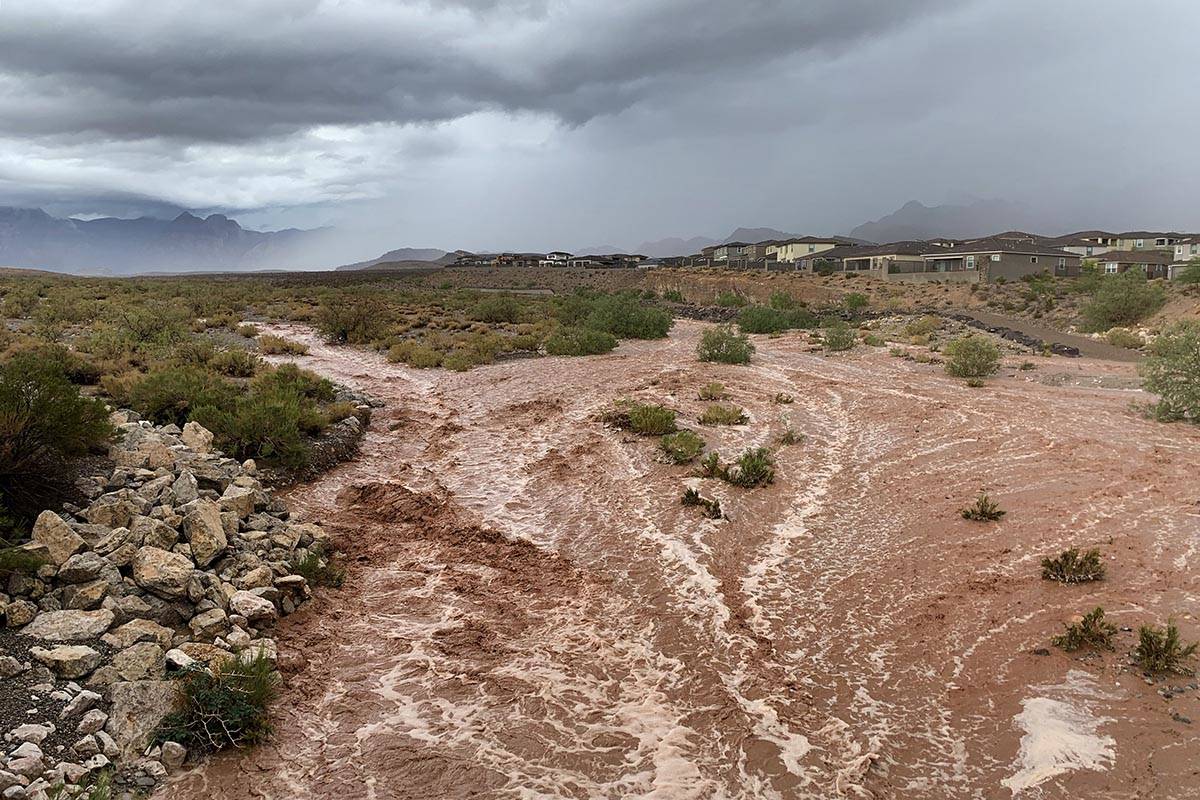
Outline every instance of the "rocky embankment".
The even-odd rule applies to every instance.
[[[211,666],[239,654],[275,656],[274,623],[309,597],[309,586],[293,566],[312,554],[324,558],[327,536],[319,525],[292,522],[285,506],[264,487],[253,461],[240,464],[211,450],[212,435],[198,425],[156,427],[128,412],[116,412],[118,440],[109,453],[116,465],[111,474],[86,478],[80,487],[91,502],[85,507],[66,506],[62,514],[42,512],[24,548],[44,562],[35,574],[0,575],[0,680],[0,796],[7,800],[65,795],[111,771],[116,798],[146,791],[189,758],[178,742],[153,743],[155,731],[178,700],[172,673]]]

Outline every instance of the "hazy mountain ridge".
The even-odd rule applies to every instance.
[[[939,237],[956,238],[972,238],[1012,229],[1024,230],[1044,227],[1044,220],[1037,220],[1029,210],[1022,205],[1002,200],[983,200],[964,205],[949,205],[927,206],[913,199],[897,210],[877,220],[865,223],[851,230],[850,236],[876,242],[923,240]]]
[[[448,255],[447,251],[434,248],[397,248],[387,252],[377,258],[336,267],[336,271],[343,271],[371,269],[384,264],[396,264],[417,262],[423,264],[430,262],[440,262]]]
[[[306,260],[310,251],[329,234],[329,229],[302,230],[294,229],[266,232],[248,230],[224,215],[214,214],[204,218],[185,212],[170,220],[145,217],[134,219],[104,218],[90,220],[56,218],[39,209],[0,207],[0,266],[124,274],[147,271],[288,268]]]

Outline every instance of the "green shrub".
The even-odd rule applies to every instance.
[[[201,752],[215,751],[229,747],[253,746],[266,740],[271,731],[268,715],[268,706],[276,694],[277,677],[264,651],[259,650],[253,657],[243,656],[214,666],[210,671],[200,667],[192,667],[182,671],[177,680],[177,708],[165,717],[156,733],[156,742],[174,741]]]
[[[1100,649],[1109,650],[1113,649],[1113,639],[1117,632],[1117,627],[1105,620],[1103,608],[1097,607],[1086,615],[1078,622],[1065,624],[1065,630],[1063,634],[1053,637],[1051,641],[1054,645],[1071,652],[1083,649]]]
[[[917,320],[913,320],[909,322],[904,326],[903,331],[905,335],[910,337],[917,336],[928,336],[942,327],[943,323],[942,319],[936,316],[930,315],[926,315]]]
[[[606,332],[620,339],[657,339],[666,337],[673,323],[671,315],[663,309],[643,305],[635,299],[619,295],[605,295],[594,300],[591,311],[584,320],[585,327]]]
[[[470,318],[476,320],[489,323],[515,323],[519,321],[522,309],[520,304],[515,298],[505,295],[494,295],[480,300],[470,312]]]
[[[707,407],[699,418],[701,424],[713,426],[726,425],[741,425],[746,423],[749,418],[742,409],[735,406],[716,404]]]
[[[1139,627],[1139,642],[1133,654],[1139,665],[1147,672],[1156,674],[1171,673],[1190,674],[1185,667],[1185,662],[1195,654],[1199,645],[1195,642],[1184,645],[1177,627],[1173,621],[1169,620],[1165,627],[1143,626]]]
[[[264,363],[258,355],[250,351],[237,349],[219,351],[207,362],[210,368],[225,376],[245,378],[254,376],[262,367]]]
[[[444,355],[441,351],[424,344],[416,344],[409,349],[404,359],[409,366],[420,369],[430,369],[440,367],[443,361]]]
[[[684,297],[681,291],[677,289],[670,289],[672,290],[667,290],[662,293],[662,298],[664,301],[681,304],[686,302]]]
[[[664,436],[659,444],[666,457],[674,463],[679,464],[688,463],[698,456],[705,448],[705,442],[700,436],[689,430],[681,430]]]
[[[711,519],[720,519],[724,516],[719,502],[716,498],[710,499],[702,497],[697,490],[689,488],[684,491],[681,501],[682,505],[689,507],[700,507],[705,517]]]
[[[779,291],[775,291],[770,294],[768,303],[771,308],[783,311],[789,311],[801,307],[803,304],[798,301],[787,292]]]
[[[749,364],[755,349],[753,344],[745,334],[737,333],[728,325],[705,330],[697,350],[699,360],[703,362],[715,362],[731,364]]]
[[[761,334],[778,333],[788,330],[812,327],[816,322],[816,317],[804,308],[782,310],[767,306],[750,306],[739,312],[738,325],[743,332]]]
[[[885,340],[879,335],[872,333],[873,334],[868,334],[863,337],[863,343],[868,346],[875,347],[881,347],[885,345]]]
[[[247,338],[256,338],[259,334],[259,328],[252,323],[240,324],[236,332],[241,336]]]
[[[824,328],[823,337],[824,348],[828,351],[846,351],[852,349],[857,341],[856,332],[848,325],[841,323]]]
[[[310,371],[291,363],[285,363],[258,376],[251,384],[252,390],[263,393],[278,389],[318,402],[325,403],[334,401],[336,391],[332,382]]]
[[[967,335],[953,341],[946,345],[945,350],[947,357],[945,368],[946,373],[955,377],[980,379],[994,374],[999,370],[1000,360],[1000,352],[998,346],[985,335]]]
[[[701,477],[708,478],[717,478],[723,480],[728,480],[728,469],[723,465],[717,452],[709,452],[701,461],[697,474]]]
[[[1196,284],[1200,283],[1200,257],[1196,257],[1191,259],[1175,279],[1179,282],[1185,284]]]
[[[1200,424],[1200,323],[1193,321],[1175,323],[1154,340],[1149,349],[1149,355],[1140,366],[1146,390],[1160,397],[1154,408],[1157,418],[1166,421],[1184,420]]]
[[[669,434],[677,430],[675,412],[660,405],[640,404],[634,404],[628,409],[629,429],[638,434],[644,436]]]
[[[1139,349],[1144,346],[1145,342],[1138,334],[1125,328],[1111,328],[1105,335],[1105,340],[1110,344],[1114,346],[1130,349]]]
[[[310,447],[302,432],[316,433],[329,422],[311,401],[284,389],[276,389],[252,392],[225,406],[196,406],[190,418],[212,431],[218,448],[240,460],[251,458],[279,464],[286,467],[299,467],[308,462]]]
[[[1165,303],[1166,295],[1162,287],[1148,282],[1144,273],[1139,269],[1132,269],[1115,275],[1107,275],[1101,278],[1097,289],[1092,299],[1082,310],[1083,318],[1091,330],[1104,331],[1114,327],[1126,327],[1134,325],[1156,311]]]
[[[733,292],[726,291],[719,293],[715,299],[715,303],[717,306],[729,308],[741,307],[747,304],[747,299],[741,295]]]
[[[581,356],[608,353],[616,347],[619,342],[613,335],[605,331],[585,327],[561,326],[546,340],[545,347],[547,354],[557,356]]]
[[[782,446],[790,446],[804,441],[804,436],[799,434],[789,426],[777,439],[778,444]]]
[[[83,397],[63,372],[60,365],[33,352],[16,353],[0,367],[0,509],[22,520],[37,512],[64,475],[66,462],[106,443],[114,435],[104,403]]]
[[[869,306],[869,299],[867,295],[859,292],[849,292],[842,299],[842,303],[845,308],[851,311],[856,311]]]
[[[268,334],[263,334],[258,337],[259,348],[262,353],[270,355],[274,354],[299,356],[307,354],[309,350],[308,346],[303,343]]]
[[[327,339],[334,343],[365,344],[385,337],[388,321],[387,309],[381,301],[372,295],[364,293],[357,293],[329,300],[321,307],[317,315],[317,326]]]
[[[452,371],[459,372],[463,372],[470,369],[478,363],[472,354],[462,349],[455,349],[444,355],[441,361],[442,368]]]
[[[289,568],[292,573],[303,576],[311,587],[324,586],[334,588],[339,588],[344,584],[345,576],[345,570],[333,563],[326,554],[317,549],[310,549],[305,555],[290,562]]]
[[[769,450],[761,447],[747,450],[739,458],[733,467],[727,473],[728,482],[744,488],[754,488],[773,483],[775,475],[775,462]]]
[[[965,519],[975,521],[999,521],[1007,513],[1000,509],[997,503],[991,500],[986,493],[981,493],[973,505],[960,511],[961,516]]]
[[[1070,584],[1101,580],[1105,575],[1105,568],[1098,549],[1093,549],[1081,554],[1077,548],[1070,548],[1055,558],[1045,558],[1042,562],[1042,578]]]
[[[47,561],[37,553],[20,547],[8,545],[4,538],[0,538],[0,581],[7,585],[7,580],[12,574],[29,575],[34,575]],[[0,533],[14,532],[18,528],[24,526],[11,517],[0,518]]]
[[[726,392],[725,387],[722,383],[716,382],[710,382],[699,389],[698,394],[698,399],[711,402],[724,400],[728,399],[730,395]]]

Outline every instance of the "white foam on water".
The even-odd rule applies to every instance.
[[[1078,770],[1107,770],[1115,761],[1115,738],[1099,733],[1101,726],[1114,720],[1094,715],[1089,701],[1103,697],[1088,674],[1072,669],[1063,685],[1036,688],[1044,694],[1022,701],[1022,710],[1015,718],[1016,724],[1024,731],[1015,763],[1016,772],[1000,782],[1015,795],[1034,788],[1057,776]]]

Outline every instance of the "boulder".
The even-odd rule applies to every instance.
[[[86,543],[61,517],[50,511],[43,511],[37,518],[34,524],[31,539],[47,548],[49,560],[57,566],[63,564],[72,556],[86,548]]]
[[[22,742],[30,742],[39,745],[56,730],[54,724],[44,724],[27,723],[19,726],[10,731],[11,736],[16,740]]]
[[[130,490],[121,490],[100,497],[84,511],[83,516],[89,523],[106,526],[110,528],[128,527],[131,521],[140,511],[141,501]]]
[[[97,540],[93,546],[93,550],[98,554],[104,556],[114,566],[118,568],[128,566],[132,561],[138,548],[142,543],[141,538],[136,535],[128,528],[121,527],[112,530]]]
[[[108,719],[108,715],[100,709],[92,709],[85,713],[81,718],[77,726],[77,732],[82,735],[90,735],[102,730]]]
[[[230,609],[235,613],[244,617],[248,620],[254,621],[271,620],[277,616],[277,611],[274,603],[250,591],[239,590],[230,597]]]
[[[254,513],[258,492],[251,488],[232,485],[225,490],[219,501],[221,510],[235,513],[239,519],[245,519]]]
[[[8,772],[23,776],[31,779],[40,776],[45,767],[43,753],[37,745],[30,743],[24,743],[15,749],[10,755],[6,768]]]
[[[113,658],[112,665],[117,671],[121,679],[125,681],[135,681],[161,678],[165,667],[164,652],[163,648],[156,644],[149,642],[141,642],[121,651]]]
[[[139,546],[150,546],[165,550],[170,550],[178,542],[179,534],[174,528],[160,520],[145,516],[137,516],[131,524],[132,540]]]
[[[60,714],[60,719],[68,719],[88,711],[97,705],[102,699],[101,695],[88,690],[82,690],[66,705]]]
[[[61,583],[75,584],[88,582],[104,576],[110,580],[119,580],[120,576],[116,569],[106,558],[94,552],[86,552],[73,555],[61,565],[57,574],[57,580]]]
[[[228,543],[222,520],[219,506],[207,500],[198,500],[184,518],[183,525],[185,535],[190,545],[192,556],[198,566],[205,567],[227,548]]]
[[[38,611],[36,604],[26,600],[18,600],[8,604],[5,608],[5,621],[7,626],[13,628],[18,628],[26,625],[34,619]]]
[[[85,610],[94,609],[100,605],[110,588],[110,583],[104,579],[97,579],[92,582],[68,586],[63,589],[62,600],[64,607],[68,609]]]
[[[189,627],[194,638],[209,641],[224,634],[229,628],[227,614],[221,608],[213,608],[198,614],[189,621]]]
[[[101,659],[100,653],[90,647],[83,645],[64,645],[51,648],[31,647],[30,654],[33,658],[49,668],[60,677],[67,679],[75,679],[85,676],[97,667]]]
[[[210,452],[213,439],[213,434],[197,422],[191,421],[184,425],[181,436],[181,440],[189,448],[198,453],[206,453]]]
[[[133,579],[139,587],[160,597],[169,598],[177,598],[186,596],[189,581],[195,568],[190,559],[182,555],[151,546],[142,546],[133,561]]]
[[[142,642],[152,642],[163,648],[169,648],[173,639],[173,634],[172,630],[147,619],[134,619],[105,635],[102,640],[107,644],[117,649],[125,649]]]
[[[174,496],[176,505],[181,505],[195,501],[199,496],[199,487],[195,476],[189,470],[183,470],[179,475],[172,485],[171,490]]]
[[[161,747],[161,753],[162,763],[169,769],[177,769],[183,765],[187,757],[187,751],[184,746],[176,742],[170,741],[165,741]]]
[[[163,680],[122,681],[113,685],[110,690],[111,706],[105,729],[112,737],[121,756],[130,760],[140,756],[165,716],[174,709],[177,697],[176,687],[173,682]]]
[[[93,611],[73,610],[47,611],[40,614],[22,630],[25,635],[50,641],[61,642],[83,641],[99,637],[111,627],[115,619],[115,615],[111,610],[102,608]]]

